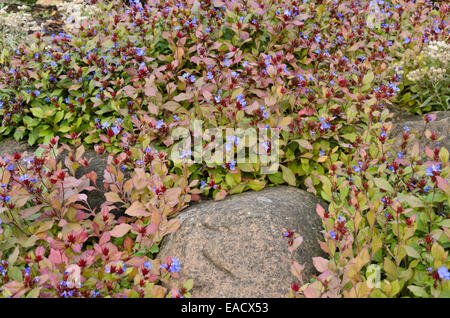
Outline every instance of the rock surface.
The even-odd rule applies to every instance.
[[[393,146],[395,151],[400,151],[401,147],[400,146],[403,140],[404,127],[407,126],[412,133],[416,133],[420,136],[425,126],[424,115],[408,115],[399,120],[393,120],[393,127],[390,136],[395,138]],[[427,124],[427,128],[431,133],[435,132],[438,137],[442,136],[443,137],[439,142],[439,147],[444,147],[450,150],[450,111],[431,112],[430,114],[436,114],[436,119]],[[435,144],[425,137],[419,139],[414,136],[414,134],[411,134],[411,140],[409,143],[410,146],[414,145],[419,140],[420,150],[422,153],[427,146],[434,150]]]
[[[102,191],[95,191],[85,192],[88,196],[88,201],[92,208],[96,207],[98,212],[101,204],[105,201],[104,193],[103,178],[104,169],[106,168],[107,160],[107,156],[97,154],[93,149],[86,149],[83,157],[86,158],[89,163],[88,168],[81,167],[77,169],[75,177],[79,178],[90,171],[95,171],[97,175],[97,187]],[[0,157],[4,157],[8,154],[13,156],[15,152],[22,153],[27,151],[27,156],[31,157],[39,147],[37,146],[29,146],[26,141],[16,141],[13,137],[0,142]],[[68,152],[64,151],[58,159],[64,163],[64,159]]]
[[[168,256],[179,257],[181,264],[181,275],[179,279],[183,282],[191,277],[194,281],[193,297],[284,297],[289,291],[290,285],[295,279],[290,270],[290,264],[282,259],[289,259],[288,242],[282,235],[283,228],[292,229],[303,236],[304,240],[294,257],[300,264],[307,263],[303,277],[305,282],[316,273],[312,265],[312,257],[324,256],[317,242],[323,236],[319,233],[322,229],[321,221],[315,211],[316,205],[319,201],[311,194],[299,189],[285,186],[267,188],[258,192],[247,192],[229,197],[222,201],[213,201],[197,204],[180,213],[181,223],[180,229],[165,239],[162,244],[159,256],[163,259]]]

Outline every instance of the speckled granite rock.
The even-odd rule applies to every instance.
[[[303,236],[304,240],[295,256],[300,264],[307,263],[303,278],[307,281],[315,271],[312,265],[312,257],[324,256],[317,242],[321,238],[322,223],[315,211],[318,200],[311,194],[296,188],[282,186],[273,188],[267,188],[258,192],[247,192],[229,197],[222,201],[210,201],[195,205],[180,213],[182,223],[179,230],[164,240],[159,256],[163,259],[167,256],[178,257],[181,263],[181,281],[191,278],[195,281],[192,297],[284,297],[289,291],[289,287],[295,278],[290,272],[290,264],[281,260],[289,257],[287,240],[282,237],[282,228],[294,229]]]
[[[398,120],[393,120],[393,127],[390,136],[395,138],[393,146],[395,151],[400,151],[403,138],[404,127],[407,126],[411,132],[415,132],[421,134],[425,125],[424,115],[417,116],[409,115]],[[450,111],[431,112],[430,114],[436,114],[436,119],[427,125],[427,129],[436,133],[438,137],[443,136],[443,138],[439,142],[440,147],[445,147],[450,151]],[[420,151],[424,151],[426,145],[427,146],[434,150],[435,144],[426,138],[419,139],[415,138],[413,134],[411,134],[411,140],[410,145],[414,145],[418,139],[420,146]]]
[[[97,175],[97,187],[103,191],[95,191],[85,192],[88,196],[88,201],[92,208],[96,207],[99,211],[101,203],[105,202],[103,180],[103,174],[107,161],[107,156],[97,154],[93,149],[86,149],[83,157],[85,157],[89,163],[88,168],[81,167],[76,170],[76,177],[79,178],[90,171],[95,171]],[[13,155],[15,152],[22,153],[27,150],[27,155],[30,156],[37,150],[38,146],[29,146],[26,141],[19,141],[19,142],[12,138],[0,142],[0,156],[3,157],[7,154]],[[59,158],[63,162],[67,153],[65,150]]]

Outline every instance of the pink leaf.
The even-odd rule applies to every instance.
[[[38,246],[35,251],[36,256],[43,256],[45,253],[45,248],[42,246]]]
[[[291,254],[293,252],[302,244],[303,240],[302,236],[297,236],[293,241],[292,245],[288,248],[288,250]]]
[[[101,245],[105,244],[110,241],[110,236],[111,238],[110,231],[106,231],[108,232],[104,232],[100,239],[99,244]]]
[[[302,275],[302,273],[305,267],[305,263],[304,265],[300,265],[298,262],[294,261],[291,265],[291,273],[301,281],[299,282],[303,282]]]
[[[317,204],[316,209],[317,214],[323,219],[324,217],[325,211],[323,207],[319,204]]]
[[[62,263],[62,258],[61,254],[58,250],[51,248],[50,255],[49,254],[49,259],[54,265],[58,265]]]
[[[327,259],[320,257],[314,257],[313,259],[313,263],[315,267],[318,271],[322,273],[328,269],[328,265],[329,261]]]
[[[116,237],[121,237],[128,233],[131,228],[131,225],[124,223],[115,226],[111,232],[111,236]]]
[[[313,286],[309,285],[303,292],[304,296],[307,298],[318,298],[319,296],[319,291]]]

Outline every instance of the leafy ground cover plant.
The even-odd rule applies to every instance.
[[[38,32],[32,41],[5,55],[0,71],[0,116],[2,120],[1,134],[47,145],[57,137],[69,145],[93,146],[99,153],[111,153],[110,165],[105,174],[109,190],[105,211],[121,208],[141,220],[134,238],[153,254],[168,224],[175,230],[177,222],[169,218],[179,212],[189,200],[197,200],[203,195],[221,199],[227,195],[251,189],[258,190],[269,184],[287,184],[304,188],[330,202],[334,200],[331,185],[323,186],[332,165],[342,161],[348,167],[362,146],[371,160],[378,160],[378,154],[368,140],[389,118],[388,107],[400,91],[404,80],[401,70],[391,67],[408,48],[420,47],[427,41],[448,41],[447,4],[441,3],[435,9],[430,1],[231,1],[177,1],[123,4],[91,1],[91,5],[99,5],[98,13],[75,27],[48,40]],[[194,120],[201,120],[203,129],[276,128],[280,136],[280,168],[275,174],[260,174],[261,161],[250,165],[229,160],[221,164],[187,163],[176,164],[160,153],[171,153],[177,145],[173,132],[179,128],[191,129]],[[231,151],[245,140],[224,137],[225,151]],[[131,235],[127,221],[119,218],[118,230],[125,231],[121,238]],[[210,136],[202,146],[219,142]],[[263,148],[271,152],[272,144],[262,141]],[[162,213],[162,219],[152,217],[156,209]],[[151,224],[159,224],[161,229],[148,236],[155,227]]]
[[[188,187],[183,176],[169,175],[163,153],[154,157],[148,169],[137,169],[127,181],[118,165],[127,158],[110,156],[108,165],[104,173],[105,186],[110,191],[106,193],[107,201],[102,205],[100,211],[95,211],[90,208],[85,191],[96,189],[89,183],[96,184],[97,175],[93,171],[78,179],[74,177],[77,167],[89,165],[83,157],[84,147],[80,146],[74,152],[65,145],[59,145],[57,136],[44,149],[41,155],[28,157],[27,153],[13,155],[2,159],[0,164],[1,176],[1,195],[0,264],[2,297],[163,297],[167,295],[174,297],[189,296],[192,280],[180,288],[169,291],[161,285],[180,271],[180,262],[176,257],[159,260],[154,257],[158,250],[158,244],[164,236],[173,232],[179,227],[179,220],[171,217],[186,205]],[[63,164],[58,158],[63,151],[70,151]],[[113,213],[118,207],[124,210],[123,216],[116,218]]]
[[[389,125],[379,123],[364,135],[361,143],[351,151],[334,162],[329,162],[327,174],[320,176],[323,190],[327,195],[329,206],[327,212],[318,204],[317,213],[322,218],[325,229],[323,233],[325,241],[320,243],[323,250],[329,254],[329,260],[319,257],[313,259],[314,266],[320,273],[313,281],[302,285],[293,283],[289,297],[449,297],[450,283],[448,248],[449,244],[449,220],[448,216],[450,187],[448,182],[450,169],[448,149],[439,147],[435,131],[412,132],[404,126],[402,153],[391,153],[386,134],[390,129]],[[414,135],[430,138],[436,145],[434,149],[420,149],[418,143],[408,147]],[[302,266],[294,261],[291,266],[293,274],[302,282]],[[301,237],[291,232],[286,232],[290,242],[296,241],[295,248],[301,243]],[[434,115],[426,115],[424,119],[428,122],[434,119]]]

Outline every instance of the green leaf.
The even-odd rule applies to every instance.
[[[23,281],[22,271],[19,268],[15,266],[10,266],[8,270],[8,273],[11,279],[14,280],[21,282]]]
[[[255,172],[255,171],[254,167],[252,163],[238,163],[237,165],[239,169],[245,172]]]
[[[44,113],[43,109],[38,107],[33,107],[35,108],[31,108],[30,111],[32,112],[33,116],[37,117],[38,118],[44,118]]]
[[[400,202],[409,204],[411,207],[415,208],[424,207],[424,203],[418,197],[411,195],[406,195],[402,194],[398,196],[398,198]]]
[[[155,245],[150,248],[149,251],[149,252],[154,254],[159,252],[159,246],[155,244]]]
[[[192,279],[190,279],[184,283],[183,287],[188,291],[192,289],[194,285],[194,283]]]
[[[283,177],[281,172],[279,171],[275,172],[277,173],[269,174],[268,177],[271,183],[278,185],[284,183]]]
[[[9,266],[15,265],[14,264],[17,259],[19,255],[19,248],[20,247],[16,246],[15,250],[10,254],[8,258],[8,262]]]
[[[241,193],[245,190],[245,186],[247,185],[244,184],[240,184],[234,187],[230,190],[230,194],[237,194]]]
[[[370,70],[363,78],[363,85],[370,85],[374,79],[374,73]]]
[[[280,166],[282,170],[283,179],[290,185],[292,186],[296,186],[296,179],[295,175],[290,168],[287,167],[283,165],[280,165]]]
[[[24,136],[26,132],[26,131],[25,127],[18,127],[15,131],[13,136],[16,141],[17,141],[21,140]]]
[[[27,298],[39,298],[41,287],[37,287],[35,288],[27,294]]]
[[[302,139],[297,139],[299,140],[294,140],[294,142],[296,142],[302,147],[308,150],[313,150],[313,147],[309,141]]]
[[[427,292],[426,292],[424,288],[418,286],[412,285],[411,285],[407,287],[415,296],[423,298],[428,298],[429,296]]]
[[[419,252],[417,252],[414,248],[410,246],[405,245],[403,246],[405,250],[407,255],[411,257],[419,259],[421,258]]]
[[[388,181],[382,178],[375,178],[373,179],[376,186],[382,189],[391,193],[395,192],[394,191],[393,187],[390,185]]]
[[[267,182],[265,182],[258,180],[252,180],[248,182],[248,186],[251,187],[249,188],[255,191],[259,191],[263,189],[266,183]]]
[[[55,116],[54,122],[57,123],[62,120],[64,116],[64,112],[63,111],[59,111]]]
[[[449,153],[447,149],[445,148],[441,148],[439,155],[440,160],[441,160],[443,165],[445,165],[448,161],[449,157]]]

